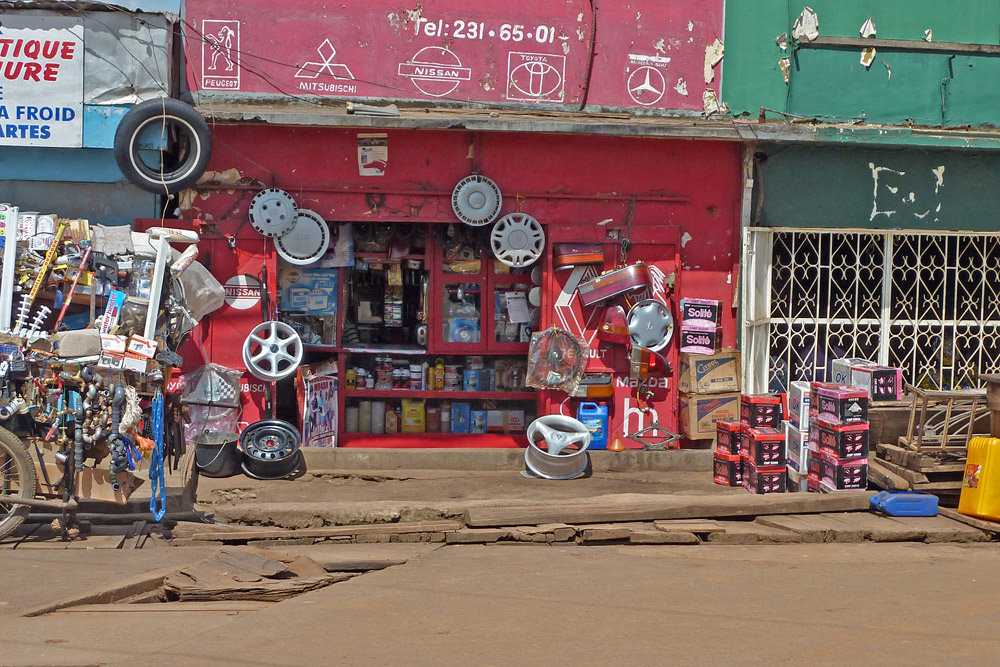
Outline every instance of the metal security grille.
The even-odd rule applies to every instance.
[[[835,229],[747,228],[744,247],[743,326],[745,385],[752,391],[784,391],[791,380],[827,380],[831,360],[849,355],[903,368],[905,381],[916,386],[937,389],[979,388],[978,374],[1000,372],[1000,233],[885,231]]]

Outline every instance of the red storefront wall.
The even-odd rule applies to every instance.
[[[476,171],[496,180],[504,195],[502,215],[519,209],[534,216],[562,241],[573,240],[575,228],[581,241],[593,240],[616,228],[622,232],[631,208],[631,237],[638,247],[630,258],[658,262],[667,274],[680,264],[673,303],[686,296],[720,300],[733,305],[737,279],[741,158],[739,145],[733,143],[605,136],[422,130],[387,130],[388,158],[384,176],[359,176],[358,135],[373,130],[252,125],[217,125],[209,176],[216,183],[199,186],[199,195],[183,204],[183,217],[207,220],[245,220],[251,197],[263,187],[279,187],[293,194],[300,207],[312,209],[329,221],[457,223],[449,200],[455,183]],[[677,398],[674,377],[655,395],[653,406],[663,427],[677,431]],[[635,390],[619,385],[612,407],[612,429],[624,427],[624,415],[635,408]],[[547,274],[543,324],[561,324],[553,318],[553,306],[563,283],[549,272],[549,253],[542,259]],[[723,314],[723,345],[735,345],[735,309],[726,307]],[[628,375],[622,354],[593,360],[595,368],[604,364]],[[545,397],[539,407],[558,409],[559,398]],[[640,417],[627,425],[630,430],[650,425]],[[667,356],[676,361],[676,340]]]

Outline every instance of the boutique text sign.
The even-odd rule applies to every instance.
[[[76,19],[60,17],[24,17],[0,13],[0,145],[62,147],[81,147],[83,130],[83,70],[84,48],[82,23]]]

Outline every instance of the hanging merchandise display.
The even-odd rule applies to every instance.
[[[494,226],[490,237],[491,247],[496,258],[505,265],[515,268],[525,267],[531,265],[541,257],[545,241],[545,233],[540,223],[533,217],[524,213],[511,213],[499,220]]]
[[[627,323],[624,308],[616,304],[607,307],[604,312],[601,324],[597,331],[596,336],[599,340],[610,343],[626,345],[630,343],[630,338],[629,327]]]
[[[495,220],[502,206],[502,194],[495,182],[484,176],[477,174],[462,179],[455,187],[452,194],[452,207],[456,217],[467,225],[474,226],[480,226],[488,224]]]
[[[526,386],[542,389],[557,389],[571,395],[576,392],[584,372],[588,354],[588,349],[586,344],[565,330],[553,327],[544,331],[533,333],[528,354],[528,364]]]
[[[674,327],[674,321],[669,309],[665,304],[654,299],[646,299],[637,303],[630,309],[627,320],[630,339],[632,345],[655,352],[660,351],[668,345],[672,338]]]
[[[603,266],[605,259],[603,245],[586,243],[561,243],[553,245],[553,268],[557,271],[568,270],[581,265],[594,265]]]
[[[297,209],[294,225],[282,236],[275,238],[275,246],[279,255],[286,261],[292,264],[302,266],[312,264],[320,259],[327,252],[331,239],[331,235],[329,227],[325,220],[318,214],[308,209]]]
[[[291,326],[283,322],[271,320],[256,326],[247,337],[243,346],[243,360],[246,367],[255,377],[267,381],[276,381],[292,375],[301,363],[304,351],[300,336]]]
[[[275,188],[268,188],[257,193],[251,202],[249,210],[249,218],[252,226],[262,235],[270,238],[283,236],[292,229],[295,224],[298,213],[297,205],[292,196],[283,190]]]
[[[646,265],[640,261],[636,264],[604,273],[579,285],[578,292],[582,305],[588,306],[620,295],[644,291],[650,287],[649,271]]]

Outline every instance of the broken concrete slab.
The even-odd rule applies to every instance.
[[[656,544],[660,545],[665,544],[697,544],[701,543],[700,537],[692,532],[676,531],[663,531],[655,529],[637,529],[630,532],[629,539],[629,544],[644,544],[651,545]]]

